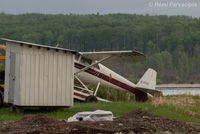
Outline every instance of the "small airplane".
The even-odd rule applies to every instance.
[[[137,84],[135,84],[108,68],[102,64],[101,63],[106,63],[122,62],[120,63],[129,62],[135,62],[144,61],[146,58],[144,54],[140,52],[128,50],[129,51],[114,51],[92,52],[79,52],[79,55],[76,55],[75,60],[75,79],[83,86],[75,86],[74,95],[74,97],[80,100],[86,100],[87,102],[87,99],[92,100],[96,95],[100,85],[114,89],[125,91],[127,91],[134,94],[135,96],[136,101],[143,102],[147,101],[148,99],[148,95],[154,96],[157,97],[162,95],[163,94],[159,91],[155,89],[157,72],[154,70],[150,68],[146,71],[142,78],[139,80]],[[97,86],[96,90],[94,91],[89,90],[85,84],[83,83],[89,83]],[[103,99],[97,97],[97,100],[102,101],[108,101]],[[83,92],[82,91],[87,91],[89,93],[87,94]],[[81,92],[77,90],[81,90],[81,91]]]
[[[161,96],[162,94],[161,92],[155,89],[157,72],[153,69],[149,68],[137,84],[135,84],[103,65],[102,63],[111,63],[122,62],[120,63],[129,62],[135,62],[144,61],[146,58],[144,54],[140,52],[136,51],[129,50],[125,51],[113,51],[91,52],[78,52],[75,56],[75,60],[74,64],[75,70],[74,77],[77,82],[75,83],[74,90],[74,98],[80,101],[102,101],[109,102],[109,101],[96,96],[100,85],[106,87],[124,91],[128,91],[129,93],[133,93],[135,96],[136,101],[143,102],[147,101],[148,99],[148,95],[155,96]],[[5,60],[5,52],[6,46],[4,45],[0,45],[1,52],[0,55],[0,61]],[[3,101],[2,96],[3,96],[4,88],[4,81],[2,76],[2,81],[0,84],[0,97],[1,101]],[[90,90],[86,85],[87,83],[94,84],[92,85],[97,85],[96,90]]]

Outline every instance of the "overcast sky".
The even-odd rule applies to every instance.
[[[57,14],[67,14],[71,13],[76,14],[90,14],[99,12],[100,14],[117,13],[129,13],[157,15],[163,14],[168,15],[185,15],[189,16],[200,17],[200,0],[0,0],[0,12],[8,13],[11,14],[34,13]]]

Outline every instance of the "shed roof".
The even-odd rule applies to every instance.
[[[7,42],[20,43],[18,44],[33,46],[46,48],[58,50],[70,52],[75,53],[79,53],[77,51],[63,48],[55,47],[44,45],[32,43],[21,41],[13,40],[4,38],[0,38],[0,40]]]

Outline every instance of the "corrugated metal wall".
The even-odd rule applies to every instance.
[[[24,45],[20,45],[19,43],[12,43],[8,42],[6,45],[7,49],[6,50],[6,55],[10,59],[6,59],[6,69],[11,68],[10,64],[12,59],[10,57],[11,52],[16,54],[15,63],[15,78],[14,82],[15,86],[14,91],[14,100],[8,96],[5,96],[5,101],[11,102],[15,105],[24,106],[73,106],[73,98],[74,76],[74,55],[70,52],[65,51],[52,49],[40,47]],[[8,81],[11,77],[10,72],[6,71],[6,79],[5,90],[8,90],[4,93],[7,94],[13,89],[10,89],[11,85],[8,83],[13,80]]]

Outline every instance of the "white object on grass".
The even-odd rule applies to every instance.
[[[85,112],[79,112],[73,116],[69,118],[68,117],[68,122],[84,121],[113,121],[113,113],[111,111],[97,110],[96,111],[90,112],[89,111]]]

